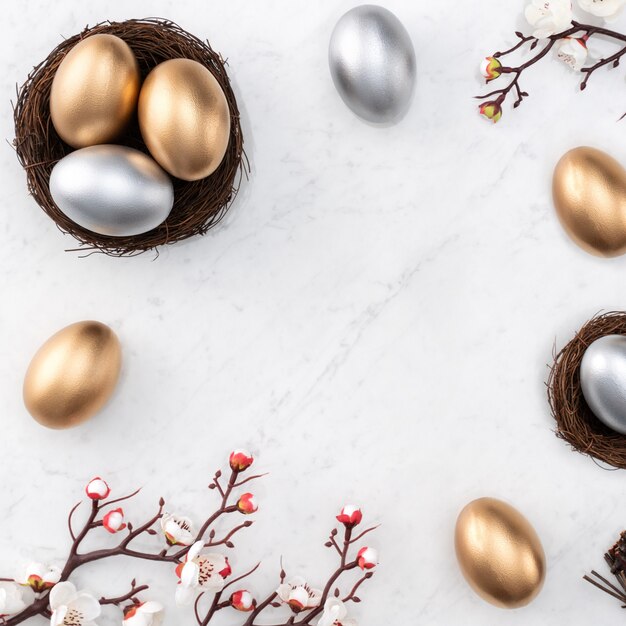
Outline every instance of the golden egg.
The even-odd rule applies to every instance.
[[[167,61],[156,66],[149,74],[145,80],[139,96],[138,115],[142,136],[153,158],[168,172],[178,178],[188,181],[199,180],[212,174],[222,162],[228,145],[230,133],[230,113],[226,98],[218,82],[208,69],[196,61],[181,58]]]
[[[469,503],[461,512],[457,520],[455,534],[455,545],[457,557],[462,573],[475,592],[489,603],[502,608],[515,608],[525,606],[537,596],[543,584],[546,569],[544,552],[540,541],[533,527],[516,509],[502,501],[492,498],[480,498]]]
[[[137,59],[128,45],[121,38],[107,34],[96,34],[86,38],[74,46],[66,55],[56,71],[52,84],[50,99],[50,113],[54,127],[61,138],[72,147],[80,148],[92,145],[112,142],[123,132],[135,112],[140,86],[140,73]]]
[[[611,257],[626,253],[626,172],[618,162],[606,153],[590,147],[578,147],[566,153],[557,164],[553,177],[553,198],[557,213],[562,224],[566,231],[577,244],[587,251],[598,256]]]
[[[82,321],[63,328],[44,343],[32,360],[25,376],[23,391],[25,406],[36,421],[45,426],[56,429],[70,428],[84,422],[96,413],[105,405],[115,388],[121,367],[121,350],[119,340],[111,328],[97,321]]]

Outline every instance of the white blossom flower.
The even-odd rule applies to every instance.
[[[581,38],[566,37],[559,41],[556,47],[557,57],[568,65],[574,70],[579,71],[584,65],[588,55],[588,52],[585,40]]]
[[[595,16],[601,17],[608,21],[613,20],[619,16],[626,4],[626,0],[578,0],[579,6],[585,11]]]
[[[31,562],[25,566],[15,581],[21,585],[30,587],[36,592],[41,592],[52,587],[59,582],[61,575],[61,569],[54,566],[49,566],[36,562]]]
[[[158,626],[162,625],[164,608],[160,603],[153,601],[147,601],[147,602],[131,606],[124,612],[123,626]]]
[[[319,621],[317,626],[357,626],[357,622],[353,619],[347,618],[347,610],[344,603],[339,598],[330,598],[326,600],[324,607],[324,611]]]
[[[225,580],[232,572],[227,558],[222,555],[213,553],[201,554],[204,545],[204,541],[198,541],[191,546],[184,559],[176,568],[176,573],[180,579],[176,592],[176,602],[178,606],[184,606],[191,603],[198,591],[207,591],[218,592],[223,589]]]
[[[26,603],[23,596],[22,591],[16,583],[10,582],[0,582],[0,618],[16,614],[22,612],[26,607]]]
[[[166,540],[169,545],[177,545],[188,546],[192,544],[195,537],[192,526],[192,522],[188,518],[166,513],[161,519],[161,527],[165,536]]]
[[[573,16],[571,4],[571,0],[532,0],[530,4],[525,7],[525,16],[530,25],[534,27],[533,36],[539,39],[546,38],[551,36],[566,29],[570,26]]]
[[[310,587],[302,577],[295,577],[290,582],[279,585],[277,592],[278,597],[292,608],[296,612],[318,607],[321,601],[322,593],[321,591]]]
[[[70,581],[64,581],[55,585],[50,592],[49,598],[50,606],[52,613],[50,620],[51,626],[95,626],[93,620],[100,616],[101,612],[101,607],[99,601],[86,591],[77,591],[75,586]]]

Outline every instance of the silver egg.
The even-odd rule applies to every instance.
[[[365,120],[379,124],[389,124],[400,120],[408,109],[414,88],[416,69],[415,53],[411,39],[406,29],[394,14],[382,7],[374,5],[362,5],[354,8],[343,15],[337,23],[331,36],[329,50],[329,63],[332,79],[341,97],[351,110]]]
[[[589,345],[585,351],[580,367],[580,378],[583,395],[589,407],[597,418],[607,426],[618,433],[626,435],[626,336],[618,335],[607,335],[596,340]]]
[[[134,149],[117,145],[94,145],[69,153],[54,166],[50,178],[50,192],[59,209],[74,222],[86,229],[99,234],[117,237],[139,235],[159,226],[168,216],[173,206],[174,194],[172,181],[156,162],[148,156]]]

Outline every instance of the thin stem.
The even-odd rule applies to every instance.
[[[224,586],[223,590],[225,590],[230,587],[253,574],[259,567],[261,563],[257,563],[252,569],[229,582]]]
[[[141,592],[146,590],[150,587],[146,585],[135,586],[135,581],[132,581],[131,586],[131,590],[127,593],[123,595],[117,597],[107,598],[104,597],[100,598],[99,603],[102,605],[114,605],[118,606],[124,602],[131,600],[135,596]]]
[[[139,488],[130,494],[116,499],[106,501],[106,502],[102,504],[101,508],[104,508],[106,506],[110,506],[130,499],[134,497],[140,493],[141,492],[141,488]]]
[[[74,512],[78,509],[82,502],[79,501],[71,510],[68,516],[68,525],[69,533],[73,541],[76,541],[76,537],[73,530],[72,524],[72,520]]]

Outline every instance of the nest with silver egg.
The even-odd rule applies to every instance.
[[[586,350],[595,341],[603,337],[614,335],[626,335],[626,312],[612,311],[596,316],[583,325],[574,338],[555,355],[547,383],[548,397],[552,413],[557,425],[556,432],[557,436],[567,442],[574,450],[617,468],[626,469],[626,436],[609,428],[594,414],[587,403],[583,394],[580,377],[580,366]]]
[[[239,109],[226,69],[226,62],[210,45],[187,32],[173,22],[150,18],[113,22],[103,22],[65,40],[52,51],[47,58],[34,68],[18,92],[14,110],[15,136],[14,145],[18,159],[26,173],[28,190],[38,204],[62,232],[72,235],[80,244],[75,250],[101,252],[114,256],[134,255],[195,236],[204,234],[222,219],[234,200],[243,177],[250,168],[244,151]],[[230,116],[230,134],[225,154],[220,164],[212,174],[199,180],[187,181],[172,176],[175,201],[166,221],[148,232],[127,236],[109,236],[96,233],[77,224],[59,209],[50,193],[50,177],[54,164],[74,150],[58,134],[52,122],[50,112],[50,96],[53,79],[62,61],[71,49],[86,38],[98,34],[114,35],[126,42],[136,56],[142,81],[156,65],[172,59],[191,59],[206,67],[217,81],[225,96]],[[149,154],[135,114],[124,133],[114,142]]]

